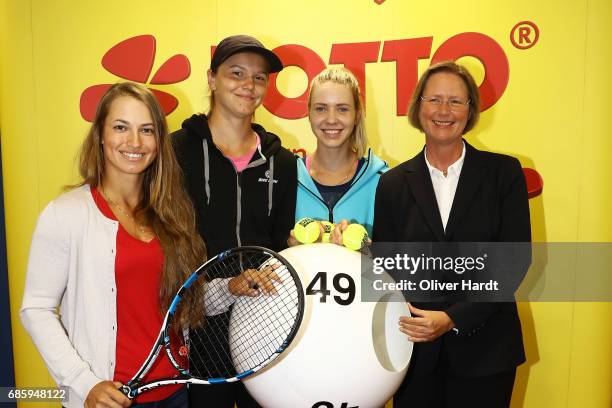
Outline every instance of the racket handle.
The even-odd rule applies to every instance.
[[[130,396],[131,390],[129,386],[125,385],[124,385],[119,388],[119,389],[124,395],[131,399],[132,399],[132,396]]]

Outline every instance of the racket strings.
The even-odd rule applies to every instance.
[[[293,276],[285,265],[268,254],[261,251],[239,251],[224,257],[210,267],[206,272],[207,279],[222,278],[231,278],[239,275],[246,269],[260,270],[272,264],[281,265],[274,270],[282,282],[274,284],[278,294],[261,294],[255,298],[241,297],[236,300],[228,312],[215,316],[207,316],[204,327],[189,331],[189,363],[188,368],[190,376],[201,379],[220,378],[230,378],[244,372],[265,364],[284,348],[287,339],[294,327],[299,307],[298,287]],[[189,313],[204,313],[204,297],[189,299]],[[206,284],[204,279],[198,279],[188,290],[195,290],[194,286]],[[210,310],[223,307],[220,303],[213,302],[208,303]]]
[[[229,323],[229,317],[227,313],[215,316],[207,316],[204,327],[188,330],[188,361],[182,368],[189,371],[190,376],[203,379],[230,376],[234,374],[235,370],[232,365],[229,350],[224,350],[221,345],[228,344],[227,333],[227,327]],[[187,305],[190,313],[206,314],[204,297],[202,296]],[[226,262],[214,265],[211,275],[222,278],[221,271],[228,276],[232,271],[232,265]],[[197,291],[196,286],[210,286],[205,280],[198,279],[187,291]],[[214,310],[220,306],[215,302],[209,303],[209,307]],[[211,343],[217,346],[211,347]],[[210,340],[212,335],[214,341]]]
[[[235,320],[233,325],[235,329],[229,346],[233,351],[234,365],[241,367],[252,367],[268,359],[281,349],[285,340],[292,329],[297,305],[297,293],[291,293],[291,289],[296,292],[295,286],[283,286],[279,291],[286,287],[292,288],[276,296],[272,295],[237,304],[234,309],[234,316],[243,317]],[[283,281],[292,279],[286,268],[275,271]],[[253,314],[250,309],[253,303],[258,303],[257,313]]]
[[[224,347],[228,342],[228,337],[221,334],[227,331],[228,322],[224,322],[219,319],[208,319],[209,325],[203,329],[190,332],[190,341],[193,343],[190,351],[190,373],[192,377],[205,379],[214,378],[225,378],[234,376],[236,371],[232,363],[229,348]],[[214,334],[211,337],[210,333]]]

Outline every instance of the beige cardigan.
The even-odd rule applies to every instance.
[[[69,401],[63,404],[69,407],[81,407],[91,388],[100,381],[112,379],[114,374],[116,337],[117,332],[116,309],[115,259],[118,222],[105,217],[96,206],[88,186],[83,186],[66,193],[49,203],[40,215],[32,238],[23,301],[20,314],[23,325],[32,338],[57,384],[69,387]],[[206,314],[213,315],[226,311],[234,299],[227,289],[227,281],[215,280],[208,287],[206,304],[223,304],[219,310],[209,310]]]

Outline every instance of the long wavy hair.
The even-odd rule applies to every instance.
[[[151,226],[161,245],[164,255],[164,262],[159,291],[159,297],[162,315],[166,313],[175,294],[182,283],[196,267],[206,260],[206,251],[205,246],[196,228],[194,207],[183,187],[183,178],[172,146],[164,113],[153,93],[145,87],[131,82],[125,82],[112,85],[100,100],[95,117],[80,150],[78,161],[82,181],[76,186],[88,185],[92,188],[102,185],[104,178],[104,155],[102,141],[105,122],[112,103],[119,97],[131,97],[143,103],[148,109],[153,120],[157,147],[157,156],[144,172],[141,200],[134,210],[134,217],[141,223]],[[188,316],[181,310],[177,310],[178,318],[182,325],[198,326],[203,323],[203,316]]]

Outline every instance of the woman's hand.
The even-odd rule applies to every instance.
[[[343,246],[344,245],[342,237],[343,233],[350,224],[349,220],[343,219],[339,223],[335,225],[330,235],[330,243],[332,243]],[[368,238],[366,245],[371,245],[372,241]]]
[[[343,246],[342,234],[346,229],[350,223],[345,219],[344,219],[335,225],[330,234],[330,238],[329,239],[330,243],[332,243]]]
[[[274,271],[274,266],[267,266],[264,268],[259,270],[253,269],[247,269],[238,276],[231,279],[228,283],[228,290],[235,296],[244,296],[257,297],[262,291],[266,294],[276,294],[277,292],[273,282],[281,282],[280,278]]]
[[[416,342],[430,342],[436,339],[453,328],[454,324],[448,315],[442,311],[438,311],[422,310],[415,307],[408,303],[408,307],[413,317],[406,316],[402,316],[399,323],[400,331],[406,334],[409,340]]]
[[[294,231],[293,229],[292,229],[287,240],[287,245],[290,247],[296,246],[301,244],[297,239],[295,236]]]
[[[92,388],[89,392],[84,403],[84,408],[114,408],[129,407],[132,402],[129,398],[122,393],[119,389],[123,384],[119,382],[105,381],[101,381]]]

